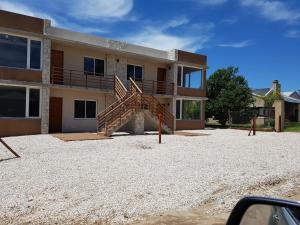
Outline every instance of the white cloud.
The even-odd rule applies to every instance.
[[[202,4],[214,6],[216,5],[220,5],[225,3],[229,0],[200,0],[199,2]]]
[[[58,25],[58,23],[54,18],[47,14],[35,11],[28,7],[20,3],[14,3],[6,1],[0,1],[0,9],[16,13],[30,16],[34,17],[38,17],[44,19],[50,19],[53,25]]]
[[[69,15],[69,16],[79,18],[91,19],[100,18],[121,18],[125,16],[130,12],[133,7],[133,0],[78,0],[68,1],[64,0],[64,5],[68,5],[69,9],[67,11]],[[61,1],[58,1],[58,5],[59,3]]]
[[[228,43],[218,44],[217,46],[221,47],[232,48],[242,48],[247,47],[251,44],[250,40],[246,40],[244,41],[233,43]]]
[[[173,20],[170,20],[169,23],[168,21],[164,27],[166,29],[171,28],[175,28],[186,24],[190,22],[189,21],[186,17],[179,17],[181,18],[177,18]]]
[[[243,6],[252,7],[256,8],[262,16],[271,21],[286,21],[290,23],[297,22],[300,18],[300,12],[296,10],[292,9],[291,9],[284,3],[279,1],[261,0],[240,0],[240,1]]]
[[[287,32],[284,36],[288,38],[300,38],[300,31],[298,30],[291,30],[287,31]]]
[[[180,49],[189,51],[194,52],[199,49],[203,48],[205,44],[209,41],[212,35],[212,29],[214,28],[214,24],[210,23],[204,24],[193,24],[186,26],[189,30],[181,31],[182,35],[178,35],[172,34],[168,31],[175,28],[188,23],[188,21],[182,20],[182,23],[177,22],[176,26],[170,21],[161,26],[149,26],[145,27],[141,32],[134,33],[129,36],[123,37],[121,39],[131,43],[148,47],[153,48],[164,50]],[[185,29],[184,27],[180,29]]]
[[[106,33],[108,32],[104,29],[97,27],[93,27],[85,26],[73,23],[63,19],[59,22],[51,16],[45,13],[37,11],[37,10],[20,3],[16,3],[4,1],[0,0],[0,9],[16,13],[44,19],[50,19],[53,26],[58,26],[62,28],[70,29],[76,31],[86,33]]]

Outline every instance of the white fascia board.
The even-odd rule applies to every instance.
[[[84,44],[92,46],[104,48],[122,53],[129,53],[139,55],[146,56],[158,59],[170,61],[175,61],[175,56],[171,52],[145,47],[127,43],[127,42],[113,40],[99,37],[85,34],[77,32],[55,27],[51,27],[46,30],[46,35],[51,39],[61,40],[76,43]]]

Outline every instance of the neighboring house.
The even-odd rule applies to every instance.
[[[289,122],[300,122],[300,96],[298,92],[296,91],[292,91],[294,92],[281,92],[282,104],[274,104],[271,113],[271,118],[275,118],[276,107],[277,107],[277,111],[282,111],[282,113],[284,121]],[[261,98],[266,96],[274,90],[275,90],[280,87],[280,83],[276,80],[272,82],[272,87],[270,88],[253,89],[252,92],[255,100],[254,107],[258,110],[258,114],[257,123],[260,124],[264,124],[269,114],[269,108],[266,107],[263,99]]]
[[[22,15],[0,10],[0,136],[35,134],[53,132],[94,132],[103,130],[109,134],[120,129],[135,133],[142,133],[146,130],[152,130],[156,128],[158,115],[162,114],[163,127],[166,131],[171,132],[176,129],[204,129],[206,92],[205,91],[207,56],[178,50],[164,51],[135,45],[84,34],[51,26],[51,21]]]

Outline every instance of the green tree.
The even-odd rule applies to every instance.
[[[279,85],[277,88],[277,89],[272,91],[265,96],[258,96],[264,100],[265,105],[268,109],[268,125],[270,128],[271,124],[271,114],[272,108],[275,102],[275,101],[283,99],[281,97],[281,89]]]
[[[242,76],[238,74],[240,69],[233,67],[227,67],[229,68],[220,69],[215,72],[211,75],[207,81],[207,97],[209,98],[206,105],[206,112],[207,118],[211,118],[213,116],[224,126],[230,120],[231,116],[231,112],[236,111],[240,112],[244,112],[249,111],[254,101],[252,95],[251,90],[248,86],[247,80]]]

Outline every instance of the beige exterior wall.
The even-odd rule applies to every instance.
[[[121,55],[116,55],[105,51],[101,49],[93,48],[85,46],[53,42],[52,45],[52,49],[64,51],[64,67],[67,69],[82,71],[84,70],[84,57],[92,57],[101,59],[105,60],[105,74],[113,75],[117,74],[121,80],[126,81],[127,79],[127,64],[131,64],[143,66],[144,70],[143,80],[157,80],[157,68],[163,68],[167,69],[167,80],[169,81],[173,80],[173,73],[169,71],[169,67],[168,63],[161,62],[157,61],[152,61],[148,59],[142,59]]]
[[[102,93],[85,91],[73,89],[57,89],[51,88],[50,93],[50,97],[63,97],[62,118],[62,132],[97,132],[96,123],[96,119],[74,119],[74,100],[95,100],[97,105],[97,114],[101,112],[116,100],[112,94],[106,94]]]
[[[264,100],[263,99],[256,96],[253,96],[254,100],[254,105],[257,107],[264,107],[265,105]]]
[[[284,101],[280,100],[276,100],[278,101],[275,101],[274,105],[273,105],[275,109],[275,130],[278,132],[283,131],[284,127],[285,117],[285,105]],[[280,122],[280,118],[281,116],[281,120]]]

